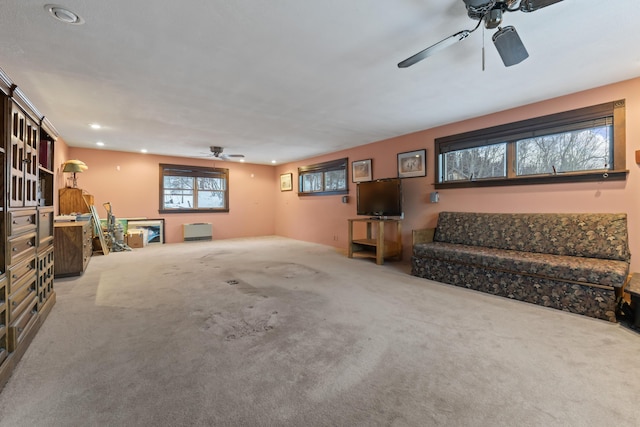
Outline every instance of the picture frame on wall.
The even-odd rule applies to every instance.
[[[417,150],[408,152],[398,153],[397,158],[398,174],[398,178],[422,177],[426,176],[426,157],[427,149]]]
[[[292,191],[293,187],[292,182],[292,173],[288,173],[284,174],[280,174],[280,191]]]
[[[367,181],[372,181],[372,159],[365,159],[365,160],[352,161],[352,181],[355,183]]]

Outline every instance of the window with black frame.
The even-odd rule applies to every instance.
[[[605,179],[626,179],[625,142],[625,101],[621,100],[556,114],[441,138],[435,139],[437,188],[454,188],[458,187],[576,182]]]
[[[160,164],[160,213],[185,212],[229,212],[229,189],[228,182],[229,174],[228,169],[181,165]]]
[[[348,194],[348,185],[347,172],[348,158],[343,158],[337,160],[315,164],[298,168],[299,186],[299,194],[300,196],[317,195]]]

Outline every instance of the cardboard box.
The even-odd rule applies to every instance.
[[[129,247],[134,248],[142,248],[147,245],[148,237],[148,231],[145,229],[135,229],[133,230],[128,230],[126,238],[126,243]]]

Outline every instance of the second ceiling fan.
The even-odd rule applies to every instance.
[[[243,159],[245,156],[242,154],[225,154],[223,153],[224,149],[224,147],[218,146],[210,146],[210,154],[206,155],[206,157],[213,157],[217,159],[225,160],[234,159]]]
[[[521,62],[529,56],[527,51],[513,26],[500,27],[504,13],[520,11],[525,12],[532,12],[563,0],[507,0],[503,1],[491,0],[464,0],[468,16],[478,22],[472,30],[463,30],[456,33],[398,63],[398,67],[405,68],[411,66],[424,59],[466,38],[484,22],[485,28],[490,29],[499,28],[492,38],[505,66],[509,67]]]

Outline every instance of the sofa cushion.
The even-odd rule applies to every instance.
[[[629,263],[622,261],[535,253],[440,242],[433,242],[414,245],[414,256],[420,258],[432,258],[454,263],[460,263],[528,275],[532,275],[560,280],[580,282],[605,286],[620,287],[624,284],[629,270]]]
[[[628,246],[627,223],[627,214],[510,214],[455,212],[440,212],[433,241],[486,247],[491,248],[548,254],[629,261],[630,257]]]

